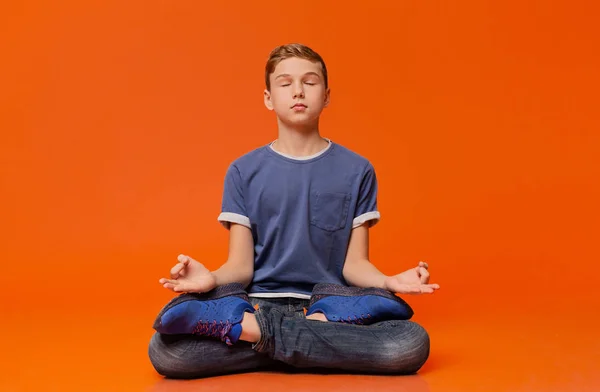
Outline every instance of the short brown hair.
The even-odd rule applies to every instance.
[[[325,89],[328,85],[327,69],[323,59],[319,54],[307,46],[300,44],[285,44],[277,47],[271,51],[265,69],[265,79],[266,87],[270,92],[270,76],[274,71],[277,65],[283,60],[295,57],[308,60],[313,62],[317,62],[321,64],[324,78]]]

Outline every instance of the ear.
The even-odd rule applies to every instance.
[[[331,92],[330,88],[327,88],[326,93],[325,91],[325,96],[324,107],[327,107],[329,105],[331,96]]]
[[[273,105],[271,100],[271,96],[270,92],[266,89],[264,91],[264,103],[268,110],[273,110]]]

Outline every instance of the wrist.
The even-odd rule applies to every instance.
[[[224,280],[220,277],[219,270],[214,270],[216,271],[211,271],[210,274],[211,283],[213,283],[215,288],[219,286],[224,284],[223,281]]]
[[[386,289],[387,285],[387,281],[389,277],[380,271],[367,259],[361,260],[347,261],[343,270],[343,276],[347,283],[352,286],[364,288],[371,288]]]
[[[389,283],[388,285],[389,279],[392,277],[385,275],[384,274],[382,278],[381,285],[377,287],[380,288],[384,290],[391,291],[393,291],[389,289]]]

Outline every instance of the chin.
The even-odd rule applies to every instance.
[[[291,115],[288,113],[283,114],[285,115],[278,116],[281,123],[285,124],[289,126],[296,126],[300,127],[309,126],[313,126],[316,124],[318,124],[319,116],[314,117],[314,114],[302,113],[296,113]]]
[[[289,126],[298,127],[310,127],[315,125],[315,124],[319,122],[315,119],[306,117],[298,118],[292,118],[286,117],[288,118],[280,118],[280,121],[284,124]]]

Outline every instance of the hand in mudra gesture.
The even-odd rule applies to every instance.
[[[429,294],[434,292],[440,288],[439,284],[429,284],[430,275],[428,269],[429,267],[427,263],[420,261],[418,266],[410,269],[399,274],[387,277],[384,284],[384,288],[389,291],[399,294]]]
[[[186,255],[179,255],[177,264],[171,268],[170,275],[170,279],[162,278],[158,281],[164,287],[175,292],[194,292],[201,293],[210,291],[216,287],[216,280],[213,274],[201,263]]]

